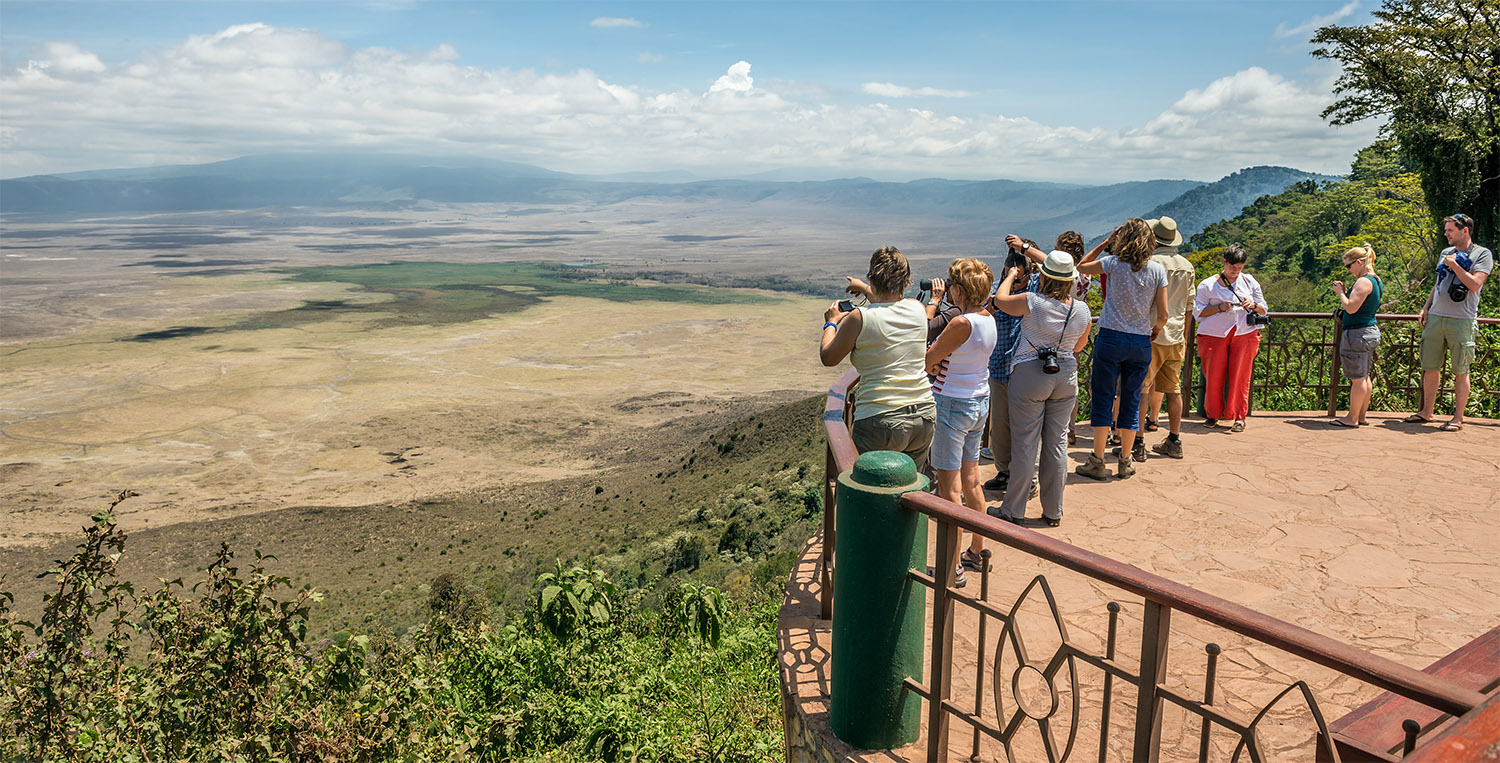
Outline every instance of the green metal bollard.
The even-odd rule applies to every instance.
[[[907,579],[908,569],[925,569],[928,523],[925,516],[901,508],[899,498],[904,493],[928,488],[928,478],[918,475],[913,459],[897,452],[875,451],[860,455],[852,468],[838,477],[832,638],[830,726],[837,738],[862,749],[891,749],[915,742],[919,734],[921,699],[903,688],[905,678],[921,678],[923,660],[926,588]]]

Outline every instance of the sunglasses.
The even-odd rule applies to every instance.
[[[1450,216],[1459,225],[1457,226],[1467,229],[1472,229],[1474,224],[1473,219],[1464,214],[1457,213]]]

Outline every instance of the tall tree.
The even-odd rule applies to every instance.
[[[1475,239],[1491,247],[1500,244],[1500,111],[1500,0],[1385,0],[1368,26],[1326,26],[1313,36],[1314,56],[1338,61],[1344,69],[1334,88],[1340,98],[1322,113],[1335,126],[1380,117],[1390,117],[1385,129],[1398,140],[1403,155],[1417,168],[1428,205],[1435,218],[1467,210],[1476,221]]]

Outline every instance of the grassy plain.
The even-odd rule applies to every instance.
[[[190,574],[210,559],[219,539],[279,554],[286,573],[317,587],[358,594],[331,597],[330,621],[354,624],[370,616],[395,627],[416,617],[422,585],[444,570],[472,574],[503,600],[558,556],[603,560],[641,572],[680,523],[684,500],[712,505],[721,494],[812,458],[813,415],[798,415],[759,433],[778,437],[773,464],[745,461],[746,444],[732,457],[708,443],[754,416],[807,397],[827,382],[812,353],[821,301],[762,292],[595,278],[589,269],[559,269],[534,262],[370,260],[325,254],[297,257],[239,254],[232,266],[193,243],[159,254],[112,250],[92,261],[7,248],[7,294],[16,296],[0,355],[0,472],[7,486],[0,515],[1,574],[26,604],[31,576],[47,567],[113,490],[130,488],[142,495],[120,506],[120,525],[132,534],[131,572],[144,578]],[[725,459],[713,474],[676,472],[701,448]],[[196,258],[203,268],[117,267]],[[711,555],[721,528],[699,527]],[[20,321],[15,303],[33,307]]]

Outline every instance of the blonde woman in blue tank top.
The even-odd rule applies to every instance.
[[[952,261],[948,271],[948,297],[962,312],[951,321],[928,350],[925,357],[927,374],[934,377],[932,387],[937,413],[931,453],[931,463],[936,473],[940,496],[980,512],[985,511],[985,500],[978,472],[980,442],[986,423],[989,399],[989,359],[996,343],[997,334],[994,320],[981,311],[990,294],[994,276],[987,264],[977,259],[963,258]],[[963,568],[979,569],[983,540],[975,533],[969,549],[963,551],[954,586],[964,585]]]

